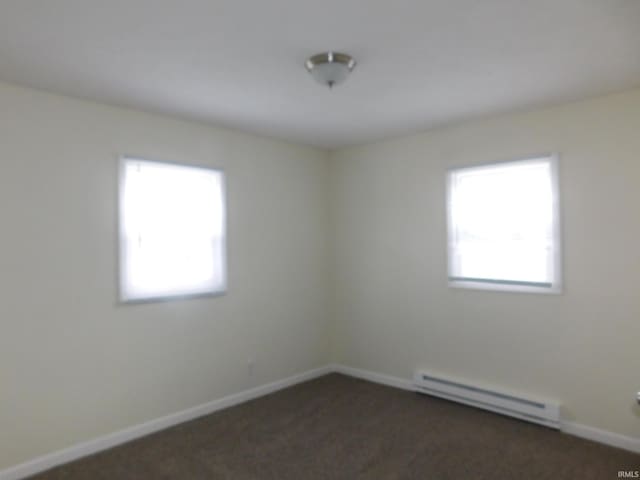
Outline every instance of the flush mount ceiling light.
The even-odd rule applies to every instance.
[[[339,84],[345,81],[350,72],[354,69],[356,62],[350,55],[336,52],[327,52],[311,56],[305,63],[305,67],[318,82],[331,88],[335,85]]]

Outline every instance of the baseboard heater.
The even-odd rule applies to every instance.
[[[502,414],[510,416],[556,429],[560,428],[560,407],[558,403],[545,400],[527,398],[506,392],[484,387],[477,386],[461,380],[433,374],[423,371],[416,371],[414,378],[416,391]]]

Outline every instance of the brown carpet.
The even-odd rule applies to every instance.
[[[438,399],[332,374],[178,426],[32,477],[39,480],[117,479],[222,479],[245,480],[268,479],[289,480],[342,479],[490,479],[495,480],[506,479],[617,479],[619,470],[640,470],[640,455],[586,441],[542,427]]]

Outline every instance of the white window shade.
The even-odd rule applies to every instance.
[[[552,156],[535,159],[454,170],[449,173],[449,278],[452,286],[462,286],[516,290],[545,291],[558,291],[560,282],[559,251],[558,209],[555,160]]]
[[[224,178],[221,171],[126,158],[121,163],[120,244],[120,296],[122,301],[133,301],[224,292],[226,285],[225,228]]]

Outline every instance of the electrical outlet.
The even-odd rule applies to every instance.
[[[254,367],[254,360],[253,358],[249,358],[247,362],[248,375],[251,376],[253,375]]]

